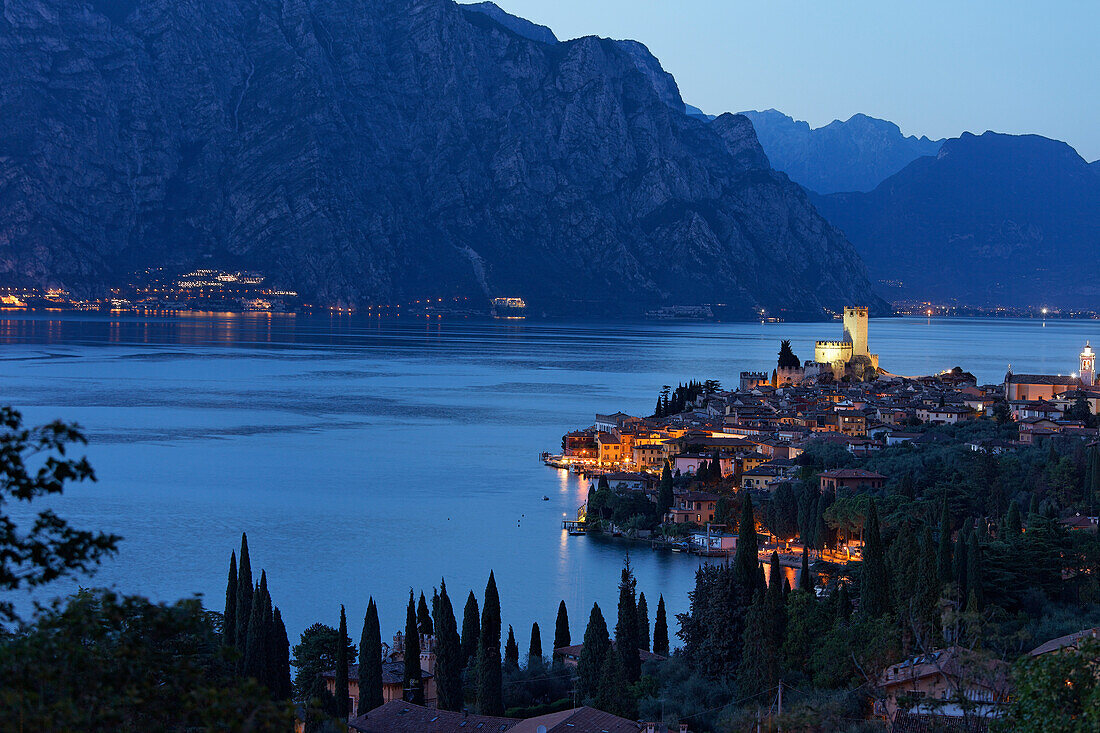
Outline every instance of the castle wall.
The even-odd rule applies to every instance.
[[[818,341],[815,343],[814,360],[816,362],[826,364],[834,364],[838,362],[844,363],[850,360],[853,354],[853,343],[850,341]]]

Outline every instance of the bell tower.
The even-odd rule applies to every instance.
[[[1092,386],[1095,382],[1095,354],[1088,341],[1080,355],[1080,379],[1085,386]]]

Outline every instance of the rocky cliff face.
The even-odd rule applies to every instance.
[[[759,309],[809,317],[850,302],[878,306],[859,257],[840,233],[819,216],[799,188],[771,170],[743,116],[709,124],[685,115],[674,82],[639,68],[638,49],[594,37],[553,44],[530,40],[487,16],[443,0],[162,0],[130,1],[7,0],[0,24],[0,275],[5,283],[61,284],[79,290],[116,282],[140,267],[209,265],[257,268],[320,302],[360,304],[429,296],[520,295],[538,312],[636,314],[653,305],[724,302],[741,316]]]
[[[842,193],[813,197],[821,211],[848,234],[867,262],[873,276],[896,283],[895,296],[983,305],[1093,307],[1100,303],[1100,260],[1096,255],[1100,232],[1100,177],[1068,144],[1034,135],[1015,136],[988,132],[978,136],[968,133],[945,142],[937,156],[919,158],[868,193]]]
[[[903,136],[896,123],[858,114],[845,121],[836,120],[820,128],[811,129],[808,123],[796,120],[774,109],[760,112],[752,111],[743,113],[752,120],[761,144],[775,168],[788,174],[792,180],[817,193],[856,191],[869,191],[889,176],[899,171],[918,157],[936,155],[944,140],[930,140],[926,137]]]

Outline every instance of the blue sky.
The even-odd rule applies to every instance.
[[[1089,161],[1100,158],[1100,0],[1052,0],[1048,2],[1009,0],[899,2],[895,0],[680,0],[495,0],[504,10],[551,27],[561,40],[590,34],[643,41],[677,79],[684,100],[709,112],[775,108],[817,126],[860,112],[895,121],[905,133],[949,138],[967,130],[1040,134],[1069,142]]]

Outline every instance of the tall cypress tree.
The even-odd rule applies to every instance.
[[[250,612],[244,657],[243,673],[247,677],[252,677],[262,684],[266,685],[268,681],[267,664],[269,660],[267,648],[269,636],[265,627],[265,622],[268,612],[266,586],[266,576],[262,572],[260,584],[254,589],[252,605]]]
[[[744,499],[738,524],[738,536],[734,564],[735,579],[746,591],[746,596],[751,598],[751,594],[759,585],[759,574],[757,569],[758,557],[758,548],[753,509],[751,498],[746,492]]]
[[[644,592],[640,592],[638,597],[637,610],[639,648],[649,652],[651,648],[650,630],[647,601]]]
[[[669,640],[665,606],[663,598],[663,594],[660,594],[654,623],[653,634],[653,653],[665,657],[669,657]]]
[[[403,700],[418,705],[424,705],[424,692],[422,684],[422,678],[420,654],[420,640],[417,620],[416,607],[413,592],[410,588],[405,629],[403,664],[404,671],[403,678]]]
[[[519,651],[512,626],[508,626],[508,634],[504,650],[504,669],[513,672],[519,669]]]
[[[556,649],[571,646],[571,638],[566,604],[561,600],[558,608],[555,625],[555,633],[553,643],[553,648]]]
[[[981,551],[978,532],[975,528],[971,533],[967,549],[967,572],[966,576],[967,588],[967,598],[973,602],[976,607],[972,610],[979,611],[984,607],[984,600],[982,584]]]
[[[594,603],[585,632],[577,668],[578,681],[577,685],[580,700],[595,698],[599,691],[599,684],[605,659],[612,652],[610,638],[604,617],[597,604]]]
[[[1022,520],[1018,502],[1013,499],[1010,501],[1005,524],[1005,530],[1006,538],[1017,539],[1022,532]]]
[[[938,570],[941,583],[945,583],[951,580],[953,576],[952,566],[951,517],[946,496],[941,511],[937,559]]]
[[[419,602],[417,609],[417,624],[419,634],[426,636],[433,636],[435,632],[431,616],[426,601],[423,590],[420,595]]]
[[[276,691],[277,679],[276,671],[277,663],[277,654],[274,618],[274,605],[271,598],[266,578],[266,573],[262,572],[260,585],[263,598],[263,618],[261,632],[263,642],[262,667],[263,671],[260,680],[274,696]]]
[[[338,631],[335,654],[335,690],[336,714],[339,719],[346,720],[350,714],[350,693],[348,676],[349,672],[349,664],[347,644],[347,626],[344,606],[341,605]]]
[[[636,703],[629,690],[629,685],[622,664],[620,655],[613,653],[607,653],[604,658],[599,671],[599,675],[595,692],[593,696],[593,706],[600,710],[630,719],[636,718]]]
[[[503,702],[501,656],[501,624],[499,598],[494,575],[491,571],[486,588],[481,623],[481,633],[478,651],[478,675],[477,698],[479,712],[483,715],[501,716],[503,712]]]
[[[441,582],[441,588],[436,612],[435,627],[437,639],[435,673],[439,709],[456,711],[461,710],[463,705],[463,685],[462,674],[464,666],[461,661],[461,643],[453,610],[446,588],[445,582]]]
[[[937,629],[937,617],[941,586],[937,564],[937,550],[929,527],[925,526],[920,540],[915,592],[909,597],[908,602],[910,619],[920,635],[919,642],[931,649]]]
[[[543,669],[543,655],[540,629],[538,623],[534,622],[531,629],[529,649],[527,660],[527,667],[529,671],[534,671]]]
[[[866,539],[863,555],[861,578],[861,608],[868,616],[877,617],[888,611],[888,591],[884,549],[881,538],[877,510],[873,497],[869,504],[865,533]]]
[[[772,688],[778,680],[778,650],[775,641],[765,593],[758,589],[746,617],[742,640],[742,654],[737,676],[739,691],[745,695],[753,695]]]
[[[633,684],[640,676],[640,669],[638,631],[638,623],[635,592],[636,582],[627,556],[621,573],[616,630],[616,649],[621,659],[623,671],[628,684]]]
[[[273,695],[276,701],[290,700],[292,695],[292,688],[290,674],[290,644],[280,610],[276,607],[273,612],[273,625],[274,667],[272,675],[273,681]]]
[[[808,547],[803,544],[802,555],[801,568],[798,580],[798,588],[808,592],[812,592],[814,583],[811,572],[809,562]]]
[[[370,596],[366,611],[361,635],[359,653],[359,713],[367,712],[383,704],[382,653],[380,627],[376,604]]]
[[[223,618],[223,644],[230,647],[236,647],[236,613],[238,581],[237,577],[236,554],[232,551],[228,575],[225,606]]]
[[[967,575],[968,563],[967,555],[969,535],[969,519],[958,535],[955,545],[953,569],[960,607],[965,606],[968,596],[968,579]]]
[[[663,467],[658,490],[658,509],[663,522],[664,515],[671,509],[674,501],[673,480],[670,465],[666,459]]]
[[[238,568],[238,586],[236,596],[236,630],[235,637],[238,648],[243,652],[238,668],[243,671],[243,654],[247,645],[248,633],[248,627],[251,616],[254,589],[246,534],[242,533],[242,537]]]
[[[836,592],[836,604],[837,620],[845,622],[849,619],[851,612],[851,603],[847,589],[847,584],[840,581],[838,590]]]
[[[480,616],[477,599],[471,590],[465,603],[461,636],[461,665],[464,669],[472,658],[476,658],[480,635]]]

